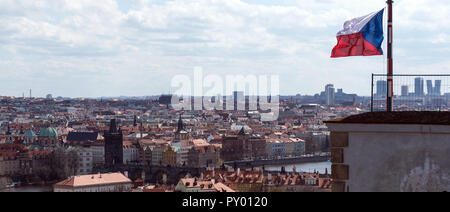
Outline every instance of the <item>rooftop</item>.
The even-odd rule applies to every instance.
[[[67,137],[67,141],[97,141],[99,136],[99,134],[98,133],[86,132],[69,132]]]
[[[450,125],[450,112],[438,112],[420,111],[422,112],[414,111],[409,111],[407,112],[373,112],[361,114],[333,120],[325,121],[325,123],[352,124],[406,124],[429,125]]]
[[[103,174],[85,175],[72,177],[58,183],[54,185],[57,186],[79,187],[91,186],[96,186],[113,184],[128,183],[132,183],[132,181],[124,175],[121,173],[106,173],[108,174]]]

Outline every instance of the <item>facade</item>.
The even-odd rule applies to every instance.
[[[193,147],[191,146],[180,146],[177,152],[177,162],[178,166],[187,166],[188,164],[189,154],[188,156],[190,149]]]
[[[116,120],[112,119],[110,123],[110,127],[109,131],[105,131],[104,133],[105,147],[105,164],[108,166],[112,166],[116,165],[123,164],[123,134],[121,130],[117,129]]]
[[[177,164],[177,153],[178,149],[177,147],[173,147],[169,145],[168,145],[165,150],[162,154],[162,165],[165,166],[176,166]]]
[[[328,85],[326,85],[325,90],[326,101],[326,105],[334,105],[335,103],[335,90],[334,85],[330,84]]]
[[[101,166],[105,164],[105,150],[104,143],[102,142],[95,142],[89,146],[90,151],[92,152],[93,158],[93,166]]]
[[[268,157],[271,158],[284,157],[288,154],[286,154],[287,150],[287,139],[273,138],[271,139],[269,139],[266,145],[266,149]],[[292,152],[293,150],[293,145],[292,147]]]
[[[450,191],[450,160],[448,156],[450,149],[450,112],[395,112],[391,113],[379,112],[351,116],[340,120],[328,121],[327,124],[331,131],[333,191],[340,192],[348,191],[353,192],[437,192]]]
[[[427,91],[428,95],[435,96],[440,96],[441,94],[441,87],[442,81],[440,80],[435,80],[435,84],[433,87],[433,81],[431,80],[427,80]]]
[[[379,96],[386,96],[387,94],[387,81],[383,80],[380,80],[376,82],[376,95]]]
[[[52,127],[45,127],[47,128],[42,128],[39,133],[38,140],[39,145],[40,145],[46,148],[53,148],[59,145],[58,137],[58,133],[56,129]]]
[[[415,79],[415,96],[423,96],[425,94],[424,91],[424,79],[420,77],[416,78]]]
[[[159,146],[154,146],[152,149],[152,157],[151,161],[153,166],[161,166],[163,163],[163,153],[166,149],[166,146],[164,145],[157,145]]]
[[[247,134],[245,132],[243,128],[237,136],[228,136],[223,139],[222,143],[221,158],[225,161],[234,161],[247,159],[251,159],[264,158],[267,156],[266,151],[266,140],[260,136]]]
[[[75,174],[80,175],[82,175],[91,174],[93,170],[93,163],[94,159],[92,151],[89,148],[79,147],[76,149],[78,156],[79,160],[79,164],[77,173]]]
[[[139,161],[141,165],[148,166],[152,164],[152,151],[151,147],[147,146],[141,146],[139,150]]]
[[[123,164],[127,164],[138,163],[139,157],[139,150],[136,145],[135,145],[130,142],[124,142],[123,149]]]
[[[21,145],[17,144],[0,144],[0,177],[5,175],[9,176],[18,174],[19,175],[27,175],[32,174],[39,171],[43,168],[48,166],[50,162],[50,156],[53,152],[50,150],[46,150],[38,149],[34,150],[25,148]]]
[[[401,96],[405,97],[408,96],[409,96],[409,86],[405,85],[401,87]]]
[[[207,145],[209,146],[200,146],[191,148],[188,153],[188,166],[197,168],[198,167],[210,167],[219,168],[220,164],[220,153],[219,149],[212,145]]]
[[[53,187],[54,192],[120,192],[129,191],[132,189],[133,185],[132,181],[127,177],[121,173],[110,173],[106,174],[102,174],[88,175],[77,176],[71,177],[63,181],[56,183]]]
[[[18,159],[18,153],[9,151],[10,152],[0,152],[0,176],[10,176],[15,174],[20,173],[20,162]]]

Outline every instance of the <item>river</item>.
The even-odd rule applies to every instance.
[[[297,172],[308,172],[313,173],[311,172],[317,171],[322,174],[325,174],[327,170],[330,175],[331,171],[331,162],[320,162],[318,163],[305,163],[293,165],[286,165],[284,166],[286,171],[289,172],[293,171],[294,165],[295,167]],[[264,168],[268,171],[281,171],[281,170],[283,166],[267,166]]]
[[[20,186],[22,187],[8,188],[0,190],[0,192],[51,192],[53,191],[52,186]]]

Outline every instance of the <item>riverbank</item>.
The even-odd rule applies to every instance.
[[[12,188],[8,188],[0,189],[0,192],[53,192],[53,188],[52,185],[36,185],[34,186],[21,186]]]
[[[8,186],[12,184],[12,181],[10,177],[0,177],[0,190],[7,188]]]
[[[286,166],[291,165],[313,163],[328,162],[331,158],[332,157],[328,154],[323,154],[325,155],[315,156],[308,156],[292,158],[285,158],[266,160],[241,161],[233,161],[225,162],[226,165],[233,167],[235,166],[241,168],[261,167],[266,166]]]
[[[321,174],[330,174],[331,172],[331,167],[332,163],[330,162],[319,162],[317,163],[305,163],[292,165],[280,166],[267,166],[266,165],[265,170],[270,171],[280,171],[284,168],[285,172],[291,172],[295,170],[297,172],[304,172],[311,173],[315,171],[320,173]]]

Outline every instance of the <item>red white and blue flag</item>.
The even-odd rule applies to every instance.
[[[333,49],[331,57],[333,58],[355,56],[364,56],[383,55],[382,44],[384,39],[383,28],[383,18],[384,8],[383,10],[376,12],[370,14],[365,16],[353,19],[344,23],[344,29],[337,33],[337,37],[338,43]]]

